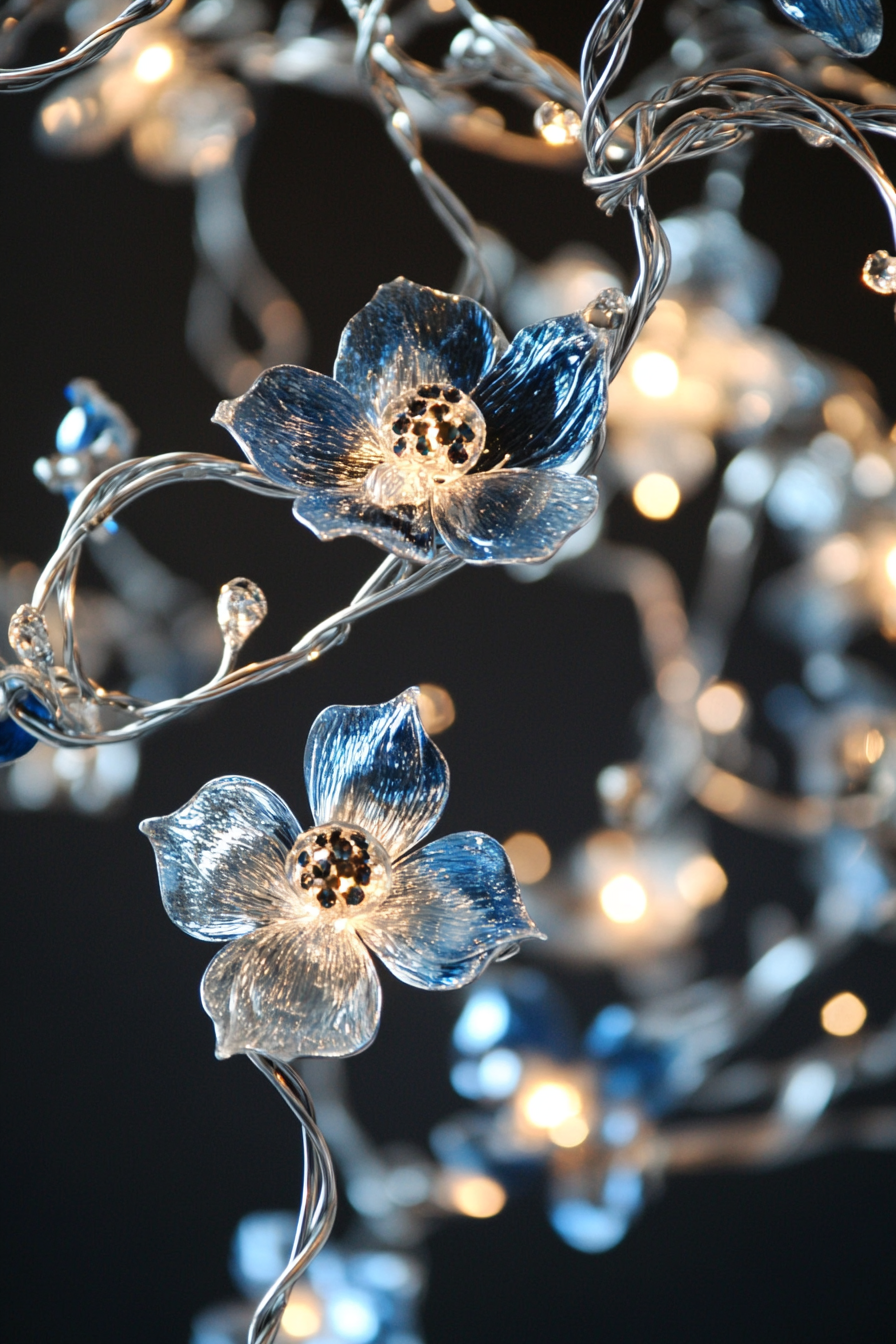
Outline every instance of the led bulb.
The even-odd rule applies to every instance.
[[[606,883],[601,889],[599,898],[601,906],[608,918],[617,923],[627,924],[634,923],[641,919],[647,908],[647,895],[642,884],[629,874],[619,874]]]

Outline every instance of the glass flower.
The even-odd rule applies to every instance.
[[[415,688],[380,706],[328,708],[314,722],[305,751],[305,775],[314,825],[305,831],[276,793],[249,778],[223,777],[206,784],[180,811],[141,823],[154,846],[164,907],[177,926],[201,940],[230,940],[209,965],[202,982],[202,1002],[215,1024],[219,1057],[255,1049],[285,1060],[300,1056],[347,1056],[366,1048],[377,1034],[382,990],[368,950],[374,951],[398,979],[424,989],[449,989],[468,984],[504,949],[522,939],[542,937],[526,913],[507,855],[493,839],[475,832],[457,833],[408,853],[436,824],[448,796],[448,768],[443,756],[422,730]]]
[[[559,469],[591,445],[605,416],[607,399],[607,337],[576,313],[521,330],[510,345],[489,313],[472,299],[447,294],[400,279],[383,286],[343,331],[332,378],[287,364],[267,370],[242,397],[220,403],[214,419],[229,429],[251,462],[270,479],[295,491],[294,515],[321,539],[357,534],[400,556],[418,562],[432,558],[439,542],[469,563],[537,562],[551,557],[568,536],[592,518],[597,506],[596,483]]]

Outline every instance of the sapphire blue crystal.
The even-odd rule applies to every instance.
[[[851,57],[866,57],[875,51],[881,41],[883,29],[883,12],[880,0],[775,0],[776,5],[783,14],[819,38],[834,50]]]

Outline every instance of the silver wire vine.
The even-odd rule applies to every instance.
[[[66,75],[71,74],[95,62],[108,53],[128,30],[153,18],[168,8],[172,0],[134,0],[115,19],[96,30],[70,50],[49,62],[20,69],[0,69],[0,92],[23,92],[38,88]]]
[[[326,1242],[332,1230],[337,1210],[336,1180],[331,1155],[316,1121],[312,1099],[301,1078],[290,1066],[255,1051],[247,1053],[253,1064],[270,1080],[301,1124],[303,1172],[302,1189],[296,1230],[288,1264],[260,1302],[253,1317],[248,1336],[248,1344],[269,1344],[275,1338],[293,1286]]]

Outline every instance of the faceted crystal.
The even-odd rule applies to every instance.
[[[578,115],[572,110],[564,107],[558,103],[550,100],[541,104],[534,114],[533,123],[536,131],[549,145],[558,147],[572,145],[578,140],[581,130],[581,121]]]
[[[863,281],[867,287],[879,294],[887,295],[896,293],[896,257],[889,254],[885,251],[879,250],[868,257],[864,265],[862,273]]]
[[[217,605],[217,618],[225,643],[233,650],[239,649],[266,617],[268,610],[267,601],[262,590],[248,578],[237,578],[222,586]]]
[[[9,643],[23,663],[31,665],[52,665],[54,657],[48,629],[43,615],[29,604],[22,604],[15,612],[10,622],[8,634]]]
[[[629,300],[622,290],[615,288],[609,288],[602,291],[583,311],[583,316],[588,323],[601,328],[618,329],[624,320],[629,307]]]

